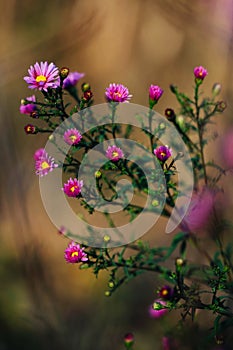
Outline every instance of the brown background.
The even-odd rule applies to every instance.
[[[199,0],[194,1],[176,0],[93,0],[85,1],[77,0],[59,1],[1,0],[0,5],[0,84],[1,166],[0,279],[0,349],[71,349],[92,350],[123,349],[122,336],[130,330],[136,333],[137,349],[149,350],[160,349],[162,335],[172,321],[157,321],[149,319],[147,309],[155,296],[155,291],[159,284],[153,275],[145,275],[125,286],[109,299],[104,296],[106,285],[106,275],[102,274],[98,280],[89,272],[78,270],[76,266],[67,265],[63,259],[63,251],[68,242],[57,235],[43,208],[39,194],[38,179],[34,174],[32,155],[36,149],[43,146],[46,140],[44,136],[33,137],[24,135],[23,126],[33,120],[19,113],[20,98],[32,95],[23,79],[29,66],[37,61],[52,61],[60,67],[67,66],[73,71],[86,72],[85,80],[91,83],[96,103],[104,102],[104,89],[111,81],[125,84],[133,95],[132,102],[147,105],[149,84],[157,84],[164,88],[165,92],[156,110],[162,114],[165,108],[177,106],[168,86],[175,82],[185,92],[192,93],[193,79],[193,68],[197,65],[202,65],[208,69],[209,74],[205,81],[205,92],[209,93],[214,82],[223,83],[222,99],[227,100],[228,108],[225,114],[218,119],[216,129],[221,137],[232,121],[232,90],[233,1],[229,0]],[[163,241],[169,242],[171,238],[154,232],[148,238],[156,243]],[[212,156],[221,159],[217,142],[211,148]]]

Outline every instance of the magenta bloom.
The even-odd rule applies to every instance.
[[[124,154],[122,150],[118,147],[114,145],[112,146],[108,146],[107,150],[106,151],[106,157],[112,161],[115,162],[124,157]]]
[[[205,78],[208,73],[206,69],[204,67],[200,66],[196,67],[194,69],[194,74],[195,78],[202,80]]]
[[[162,162],[165,162],[170,156],[171,158],[172,153],[172,149],[171,149],[166,145],[164,146],[158,146],[155,150],[154,148],[154,153],[157,158]]]
[[[105,96],[106,96],[107,101],[112,102],[127,102],[131,99],[132,95],[129,94],[129,92],[128,88],[121,84],[117,84],[113,83],[114,84],[110,84],[108,88],[106,88]]]
[[[162,95],[164,91],[158,86],[156,85],[151,85],[149,89],[149,97],[152,101],[157,102],[158,102],[158,101]]]
[[[82,139],[82,135],[81,134],[77,129],[73,128],[74,129],[69,129],[65,132],[63,137],[65,142],[70,145],[77,145],[80,141]]]
[[[167,285],[164,285],[158,292],[158,296],[164,300],[169,300],[173,297],[174,291],[174,289]]]
[[[152,305],[150,305],[149,309],[149,313],[150,317],[155,318],[159,318],[168,312],[168,310],[167,308],[163,308],[164,305],[164,307],[168,304],[164,301],[159,299],[156,299]]]
[[[64,255],[65,260],[69,263],[75,263],[84,262],[88,260],[87,255],[83,250],[85,249],[83,248],[81,248],[79,244],[76,244],[73,240],[67,247],[65,250]]]
[[[36,161],[40,159],[42,159],[40,158],[44,155],[42,154],[46,154],[45,149],[43,148],[39,148],[41,149],[36,150],[34,154],[34,160]]]
[[[48,64],[48,62],[40,62],[40,65],[37,61],[34,66],[30,66],[28,70],[29,76],[24,77],[24,79],[28,84],[30,89],[35,89],[47,91],[48,88],[57,88],[60,84],[59,69],[52,63]]]
[[[26,134],[34,134],[38,133],[38,128],[35,126],[31,124],[27,124],[24,128]]]
[[[35,163],[36,175],[42,176],[46,175],[57,167],[58,167],[58,164],[56,164],[54,158],[53,158],[47,154],[47,153],[45,150],[41,149],[34,153],[34,158],[36,161]],[[43,150],[43,152],[41,151]]]
[[[134,337],[133,333],[128,333],[126,334],[125,334],[124,338],[124,342],[126,346],[132,345],[134,342]]]
[[[189,232],[194,232],[197,230],[201,229],[206,224],[213,209],[214,203],[214,194],[211,190],[207,188],[203,188],[201,192],[200,193],[196,193],[194,194],[187,212],[181,224],[181,228],[186,231]]]
[[[67,77],[67,78],[64,79],[63,83],[63,87],[64,89],[68,89],[76,85],[79,80],[85,76],[85,74],[84,73],[74,72],[70,72]]]
[[[36,111],[37,108],[35,104],[27,104],[21,103],[20,109],[20,113],[25,114],[29,114],[29,116],[32,112]],[[35,102],[36,102],[36,98],[35,95],[33,95],[31,96],[26,98],[26,101]]]
[[[67,196],[72,197],[77,197],[81,192],[81,190],[83,186],[83,182],[82,180],[80,181],[75,178],[74,179],[70,178],[64,185],[62,189]]]

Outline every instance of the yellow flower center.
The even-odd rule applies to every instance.
[[[74,192],[77,187],[78,186],[72,186],[70,189],[71,192]]]
[[[36,77],[36,81],[37,83],[42,82],[46,82],[47,78],[43,75],[40,75]]]
[[[161,151],[161,156],[166,156],[166,153],[162,152]]]
[[[77,137],[74,135],[70,135],[70,137],[69,137],[72,142],[76,141]]]
[[[113,151],[112,153],[112,157],[116,158],[116,157],[120,156],[119,155],[117,151]]]
[[[115,95],[119,97],[122,97],[122,94],[118,92],[115,92]]]
[[[49,162],[43,161],[41,164],[41,168],[44,169],[46,169],[50,167],[51,166],[47,163]]]
[[[165,288],[165,290],[163,290],[161,294],[164,296],[165,296],[169,293],[168,292]]]
[[[76,251],[74,252],[72,252],[71,257],[75,257],[76,255],[78,258],[79,253]]]

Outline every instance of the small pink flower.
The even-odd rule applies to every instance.
[[[26,134],[34,134],[38,133],[38,129],[35,125],[29,124],[27,124],[24,128]]]
[[[174,293],[174,289],[167,285],[165,285],[159,289],[158,294],[159,298],[163,299],[164,300],[169,300],[173,297]]]
[[[36,152],[34,155],[34,159],[37,161],[35,163],[36,175],[42,176],[41,177],[48,174],[48,173],[52,171],[57,167],[58,167],[58,164],[56,164],[54,158],[50,157],[47,153],[47,152],[43,150],[43,152],[41,156],[39,157],[37,154],[38,159],[35,159],[37,157],[35,156]],[[38,154],[40,153],[38,149]]]
[[[214,194],[211,190],[207,188],[203,188],[201,192],[197,193],[194,194],[190,204],[187,212],[181,224],[181,228],[186,231],[191,232],[201,229],[206,224],[213,209],[214,203]]]
[[[156,299],[152,305],[150,305],[149,309],[149,313],[150,317],[155,318],[159,318],[168,312],[168,309],[166,308],[165,307],[167,304],[168,303],[164,301],[159,299]],[[163,307],[164,306],[164,309]]]
[[[115,162],[124,157],[124,154],[122,150],[118,147],[114,145],[112,146],[108,146],[107,150],[106,151],[106,157],[112,161]]]
[[[134,337],[133,333],[127,333],[126,335],[125,333],[124,340],[124,344],[129,347],[130,346],[132,346],[134,342]]]
[[[154,153],[157,158],[162,162],[165,162],[170,156],[171,158],[172,153],[172,149],[170,149],[167,145],[163,146],[164,145],[160,146],[158,146],[155,150],[154,148]]]
[[[151,85],[149,89],[149,98],[153,101],[157,103],[158,101],[162,95],[164,91],[158,86],[156,85]]]
[[[26,104],[25,104],[23,100],[23,104],[22,102],[20,108],[20,113],[25,114],[29,114],[29,115],[34,112],[35,112],[37,108],[35,104],[30,104],[32,103]],[[32,102],[36,102],[36,98],[35,95],[30,96],[32,97],[28,97],[24,100]]]
[[[76,85],[80,79],[84,77],[85,75],[84,73],[74,72],[70,72],[67,77],[67,78],[64,79],[63,83],[63,87],[64,89],[68,89]]]
[[[112,102],[127,102],[131,99],[132,95],[129,94],[129,92],[128,88],[121,84],[117,84],[113,83],[114,84],[110,84],[108,88],[106,88],[105,96],[106,96],[107,101]]]
[[[82,135],[81,134],[77,129],[73,128],[74,129],[69,129],[65,132],[63,137],[65,142],[70,145],[77,145],[80,141],[82,139]]]
[[[34,160],[36,161],[40,159],[43,155],[44,154],[46,153],[44,148],[39,148],[41,149],[36,150],[34,154]]]
[[[208,73],[206,69],[205,68],[201,66],[198,66],[194,68],[194,74],[195,78],[202,80],[205,78]]]
[[[82,180],[80,181],[75,178],[74,179],[70,178],[64,185],[62,189],[67,196],[72,197],[77,197],[81,192],[81,190],[83,186],[83,182]]]
[[[69,263],[76,263],[88,261],[87,255],[84,251],[84,248],[81,248],[79,244],[77,244],[73,241],[72,241],[65,250],[64,255],[65,260]]]
[[[55,88],[59,87],[60,83],[59,71],[57,67],[52,63],[48,64],[47,60],[46,62],[40,62],[40,65],[37,61],[34,66],[30,66],[28,70],[29,76],[24,77],[24,79],[28,84],[30,89],[35,89],[47,91],[49,87],[50,88]]]

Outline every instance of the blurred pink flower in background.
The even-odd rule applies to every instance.
[[[35,112],[37,108],[35,104],[31,103],[25,104],[25,101],[36,102],[36,98],[35,95],[31,95],[33,96],[28,97],[24,100],[21,102],[20,109],[20,113],[23,114],[29,114],[29,115],[33,112]]]
[[[149,313],[150,317],[155,318],[159,318],[161,317],[168,312],[168,309],[166,308],[163,308],[163,306],[165,307],[167,304],[167,302],[160,299],[156,299],[152,305],[150,305],[149,309]]]
[[[187,212],[181,224],[181,228],[186,231],[190,232],[198,230],[204,227],[204,226],[208,221],[213,209],[215,196],[214,192],[209,189],[210,188],[204,187],[201,192],[195,193],[194,193],[190,204]]]
[[[64,89],[68,89],[76,85],[79,80],[85,76],[85,74],[84,73],[74,72],[70,72],[67,77],[67,78],[64,79],[63,83],[63,87]]]

